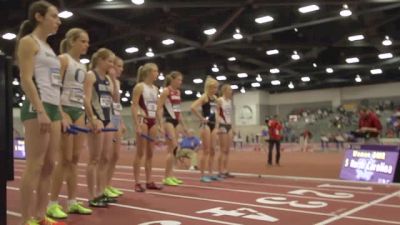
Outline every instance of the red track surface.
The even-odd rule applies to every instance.
[[[125,192],[124,196],[120,197],[117,204],[111,204],[108,209],[95,209],[93,215],[89,216],[72,215],[65,221],[70,225],[77,225],[158,224],[166,225],[193,224],[197,225],[206,224],[293,224],[297,225],[310,224],[365,225],[388,224],[400,224],[400,185],[383,185],[315,179],[265,177],[261,178],[244,174],[232,179],[207,184],[199,182],[199,174],[182,171],[176,172],[177,176],[183,180],[184,184],[178,187],[166,187],[161,191],[148,191],[144,193],[134,193],[133,188],[133,180],[132,169],[128,167],[118,167],[112,184]],[[15,168],[16,180],[7,184],[8,225],[17,225],[19,220],[18,188],[22,171],[25,166],[24,161],[15,161]],[[82,201],[86,201],[87,196],[84,166],[80,166],[80,170],[78,195]],[[161,181],[164,170],[153,170],[153,177],[155,181]],[[65,205],[65,189],[62,193],[61,203]],[[163,223],[152,221],[165,221]]]

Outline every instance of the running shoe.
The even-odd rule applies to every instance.
[[[211,177],[206,176],[202,176],[200,180],[202,182],[208,183],[213,181],[209,178]]]
[[[153,190],[162,190],[162,187],[161,186],[157,186],[154,182],[149,182],[151,183],[146,183],[146,189]]]
[[[40,225],[39,221],[35,219],[28,219],[30,220],[26,221],[25,225]]]
[[[38,223],[40,224],[38,225],[66,225],[66,223],[64,222],[59,222],[52,219],[48,217],[46,217]]]
[[[102,196],[95,198],[91,200],[89,200],[89,206],[94,207],[104,208],[108,206],[108,204],[102,200]]]
[[[88,208],[85,208],[82,204],[81,202],[77,202],[75,203],[70,205],[68,209],[68,213],[70,214],[74,214],[89,215],[92,213],[92,210]]]
[[[220,178],[224,179],[227,178],[225,174],[223,173],[219,173],[217,176]]]
[[[63,210],[62,206],[58,204],[54,203],[56,204],[51,204],[51,205],[47,207],[46,214],[48,216],[55,219],[66,219],[68,216]]]
[[[221,181],[224,179],[219,177],[216,175],[212,175],[214,176],[210,176],[210,179],[214,181]]]
[[[226,176],[224,177],[229,178],[234,178],[236,177],[228,172],[227,172],[223,174]]]
[[[178,185],[183,184],[183,181],[175,177],[170,177],[174,182],[178,184]]]
[[[106,187],[112,192],[115,194],[119,195],[120,196],[124,194],[122,191],[117,188],[110,186]]]
[[[163,184],[169,186],[176,186],[180,185],[171,178],[173,177],[170,177],[163,179]]]
[[[117,199],[115,198],[107,197],[107,196],[103,194],[100,198],[102,199],[100,200],[106,203],[116,203],[117,201]]]
[[[106,188],[103,193],[103,195],[109,198],[117,198],[119,195],[112,192],[110,189]]]
[[[143,188],[143,187],[140,183],[136,183],[138,184],[135,184],[134,190],[136,191],[134,192],[145,192],[145,188]]]

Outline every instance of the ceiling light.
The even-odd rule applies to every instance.
[[[220,75],[215,78],[219,81],[227,80],[227,77],[223,75]]]
[[[314,68],[317,68],[317,64],[315,63],[312,64]]]
[[[14,86],[18,86],[20,84],[17,78],[13,78],[15,79],[12,81],[12,83]]]
[[[217,65],[215,63],[211,69],[213,72],[219,72],[219,69]]]
[[[294,28],[294,31],[297,32],[298,32],[298,28]]]
[[[250,86],[255,87],[260,87],[261,86],[260,83],[256,82],[250,84],[252,85]]]
[[[159,80],[164,80],[165,78],[166,77],[162,74],[164,73],[160,73],[158,77]]]
[[[238,89],[238,85],[231,85],[231,89],[235,90]]]
[[[351,15],[352,15],[352,11],[349,9],[347,4],[345,4],[344,3],[343,8],[340,12],[340,15],[343,17],[347,17]]]
[[[21,95],[17,92],[16,94],[15,92],[15,96],[18,97]]]
[[[350,36],[349,35],[348,40],[354,42],[352,41],[357,41],[365,39],[364,38],[364,36],[359,34],[360,35],[356,35]]]
[[[271,70],[270,68],[270,73],[273,74],[279,73],[281,71],[277,68],[272,68]]]
[[[258,82],[261,82],[262,80],[262,78],[260,74],[258,74],[256,78],[257,83]]]
[[[122,97],[121,100],[123,102],[128,102],[130,100],[126,97]]]
[[[193,79],[193,83],[199,84],[204,82],[203,81],[203,80],[199,78],[195,78],[197,79]]]
[[[185,90],[185,94],[188,95],[192,95],[193,93],[193,91],[191,90]]]
[[[355,80],[358,84],[359,83],[363,81],[362,80],[360,76],[358,75],[356,75]]]
[[[69,11],[63,11],[59,13],[58,16],[64,19],[65,19],[69,18],[73,16],[73,13]]]
[[[144,0],[131,0],[132,3],[136,5],[140,5],[144,4]]]
[[[301,76],[301,80],[304,82],[309,82],[311,80],[310,77],[306,76],[302,77]]]
[[[243,95],[245,92],[246,92],[244,87],[242,85],[242,89],[241,87],[240,91]]]
[[[393,54],[391,53],[383,53],[378,55],[379,59],[386,59],[393,58]]]
[[[239,73],[236,75],[240,78],[244,78],[248,77],[248,74],[246,73]]]
[[[6,33],[2,35],[2,38],[7,40],[11,40],[16,38],[16,34],[12,33]]]
[[[199,92],[197,92],[196,95],[197,98],[200,98],[201,97],[201,93]]]
[[[359,62],[359,58],[355,57],[351,57],[353,58],[346,58],[346,60],[345,60],[348,64],[357,63]]]
[[[148,57],[154,57],[155,54],[154,53],[152,49],[153,48],[148,48],[148,52],[147,50],[146,55]]]
[[[300,58],[300,57],[297,52],[298,51],[293,51],[293,55],[292,53],[291,57],[294,61],[295,60],[299,60]]]
[[[376,69],[372,69],[371,68],[370,73],[374,75],[378,74],[382,74],[383,73],[382,69],[378,69],[380,68]]]
[[[121,90],[119,90],[119,94],[122,94],[124,92]]]
[[[281,84],[282,83],[278,80],[272,80],[271,83],[272,85],[276,86]]]
[[[175,43],[176,42],[172,39],[166,39],[162,41],[162,44],[167,45],[171,45]]]
[[[107,2],[112,2],[114,0],[104,0]]]
[[[382,42],[382,45],[387,46],[388,46],[392,45],[392,41],[390,40],[389,36],[385,36],[385,38]]]
[[[288,85],[288,88],[293,89],[294,89],[294,85],[291,81]]]
[[[162,93],[164,90],[164,88],[162,87],[159,88],[159,93]]]
[[[91,63],[90,62],[90,60],[86,58],[81,58],[80,61],[80,63],[85,64]]]
[[[326,68],[326,72],[329,73],[333,73],[335,71],[331,68]]]
[[[130,54],[133,53],[137,52],[140,50],[136,47],[132,46],[133,47],[129,47],[125,49],[125,52]]]
[[[298,9],[299,12],[305,14],[303,13],[307,13],[319,10],[320,9],[318,5],[311,5],[303,7],[302,7]]]
[[[23,102],[26,98],[24,94],[21,98],[22,101],[23,99]]]
[[[235,31],[234,35],[233,33],[233,38],[239,40],[243,38],[243,36],[240,32],[240,29],[237,28]]]
[[[130,97],[130,95],[129,91],[126,91],[125,96],[126,97]]]
[[[209,28],[211,29],[207,29],[203,31],[204,33],[204,34],[208,35],[212,35],[216,33],[218,31],[214,28]]]
[[[261,24],[273,21],[274,19],[273,17],[269,16],[261,16],[263,17],[259,17],[255,19],[255,22],[259,24]]]
[[[279,54],[279,50],[277,49],[273,49],[271,50],[267,50],[266,53],[268,55],[272,55]]]
[[[229,56],[228,61],[236,61],[236,58],[234,57],[230,57]]]

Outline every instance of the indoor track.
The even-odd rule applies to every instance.
[[[254,225],[263,224],[294,224],[298,225],[313,224],[373,225],[380,224],[400,224],[400,185],[379,185],[367,183],[351,182],[346,182],[339,180],[291,177],[265,176],[261,178],[257,175],[245,174],[237,174],[236,178],[208,184],[199,182],[199,173],[188,171],[176,171],[176,176],[183,180],[184,184],[178,187],[166,187],[161,191],[147,191],[143,193],[136,193],[133,189],[133,183],[132,167],[118,166],[113,181],[113,186],[120,188],[125,194],[119,198],[117,204],[112,204],[106,209],[95,209],[93,215],[89,216],[70,215],[65,221],[70,225],[130,225],[139,224],[144,225],[157,224],[168,225],[191,224],[199,225],[206,224],[225,224],[229,225],[248,224]],[[23,170],[25,166],[25,161],[15,160],[15,181],[7,183],[7,225],[17,225],[19,220],[19,184]],[[87,203],[87,195],[85,173],[85,165],[79,165],[79,174],[78,195],[81,201]],[[157,182],[163,179],[163,169],[153,169],[153,178]],[[64,185],[60,202],[65,206],[66,194]]]

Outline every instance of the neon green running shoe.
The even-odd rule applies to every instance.
[[[110,189],[106,188],[103,193],[104,195],[105,196],[109,198],[114,198],[118,197],[118,195],[112,192]]]
[[[163,184],[169,186],[178,186],[178,183],[177,183],[170,177],[163,179]]]
[[[183,184],[183,181],[175,177],[171,177],[171,180],[172,178],[174,182],[178,184]]]
[[[50,217],[56,219],[64,219],[68,217],[68,216],[63,210],[62,206],[58,204],[53,204],[48,207],[47,208],[46,214]]]
[[[82,204],[81,202],[77,202],[69,206],[68,211],[68,213],[73,214],[89,215],[92,214],[92,210],[88,208],[85,208]]]
[[[39,221],[33,218],[31,219],[30,219],[27,221],[26,221],[25,225],[40,225]]]
[[[107,189],[108,189],[115,194],[116,194],[120,196],[124,194],[122,191],[117,188],[110,186],[108,186]]]

